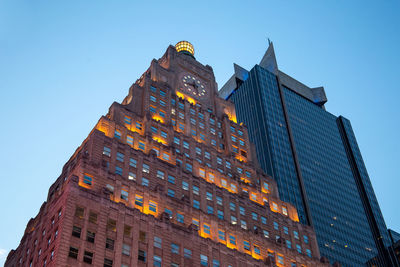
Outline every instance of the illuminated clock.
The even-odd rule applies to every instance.
[[[182,77],[182,90],[188,94],[189,94],[195,97],[201,97],[205,96],[207,92],[206,89],[205,85],[200,79],[195,77],[196,76],[189,74],[187,74]]]

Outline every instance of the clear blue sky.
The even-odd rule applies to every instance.
[[[311,87],[324,86],[328,97],[327,110],[336,115],[342,115],[350,119],[388,227],[400,232],[400,213],[398,208],[400,184],[399,159],[400,113],[396,103],[400,95],[398,79],[400,75],[399,61],[400,25],[398,17],[400,1],[209,1],[203,1],[198,5],[183,1],[148,1],[144,4],[135,4],[131,1],[0,1],[0,81],[2,125],[0,135],[2,153],[0,153],[0,193],[2,219],[0,223],[0,265],[8,251],[18,245],[28,220],[37,214],[51,184],[61,172],[62,167],[113,101],[121,101],[128,91],[129,86],[147,69],[152,59],[161,57],[168,45],[184,39],[194,44],[198,61],[213,66],[219,87],[223,85],[233,72],[233,62],[249,69],[259,62],[267,47],[267,37],[273,41],[280,69]]]

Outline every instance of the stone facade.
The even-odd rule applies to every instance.
[[[62,174],[50,188],[47,201],[43,204],[38,215],[30,220],[19,246],[9,254],[5,266],[203,266],[329,266],[321,262],[314,231],[310,226],[300,224],[296,210],[291,204],[280,201],[275,181],[258,168],[245,126],[237,123],[233,105],[219,97],[212,67],[203,65],[186,53],[179,53],[171,45],[161,59],[152,61],[150,68],[131,87],[128,95],[121,104],[113,102],[107,115],[102,117],[86,139],[63,168]]]

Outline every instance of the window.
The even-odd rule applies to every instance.
[[[83,263],[84,262],[90,264],[92,264],[93,257],[93,253],[88,251],[84,251]]]
[[[121,190],[121,199],[127,201],[128,201],[128,192],[125,190]]]
[[[278,254],[278,263],[283,265],[284,263],[283,256],[282,256]]]
[[[156,267],[161,267],[162,265],[162,260],[160,256],[158,256],[154,255],[153,258],[153,266]]]
[[[209,192],[206,192],[206,199],[212,201],[213,199],[213,194]]]
[[[159,94],[160,92],[160,96],[165,97],[166,96],[166,92],[162,90],[160,90]]]
[[[159,115],[163,118],[165,118],[166,115],[164,111],[160,110],[159,113]]]
[[[186,163],[186,170],[190,172],[192,172],[192,165],[190,163]]]
[[[188,182],[184,181],[182,181],[182,189],[185,190],[189,190],[189,186]]]
[[[258,216],[257,213],[252,212],[252,219],[256,221],[258,220]]]
[[[272,202],[272,208],[274,211],[278,211],[278,207],[276,203],[274,202]]]
[[[142,130],[142,124],[140,122],[136,122],[136,126],[135,124],[136,129],[141,130]]]
[[[237,218],[235,216],[231,215],[231,224],[232,224],[236,225],[237,223]]]
[[[77,217],[81,219],[84,217],[84,208],[77,206],[75,210],[75,217]]]
[[[84,183],[88,185],[92,185],[92,182],[93,176],[92,176],[88,174],[84,174],[83,180],[83,184]]]
[[[115,174],[120,175],[122,176],[123,172],[123,169],[121,167],[117,166],[116,166],[115,170]]]
[[[208,234],[209,236],[210,234],[210,225],[204,223],[203,227],[204,231],[204,233]]]
[[[135,205],[141,207],[143,207],[143,197],[139,195],[136,195],[135,198]]]
[[[211,125],[215,125],[215,120],[211,118],[210,117],[209,121]]]
[[[309,242],[308,236],[304,235],[303,237],[304,241],[304,243],[308,244]]]
[[[175,254],[179,254],[179,245],[172,243],[171,244],[171,253]]]
[[[106,249],[108,249],[113,250],[114,248],[114,240],[109,238],[107,238],[106,241]]]
[[[248,178],[251,178],[251,173],[248,171],[245,172],[245,173]]]
[[[236,210],[236,206],[235,203],[231,202],[230,203],[230,210],[235,211]]]
[[[156,113],[156,108],[154,106],[150,106],[149,109],[151,113]]]
[[[287,216],[288,214],[287,208],[284,206],[282,206],[282,213]]]
[[[287,240],[286,239],[286,244],[287,248],[291,249],[292,248],[291,243],[291,241]]]
[[[216,196],[217,204],[219,205],[223,205],[223,202],[222,197],[218,196]]]
[[[175,197],[175,191],[171,189],[168,189],[167,194],[167,195],[171,197]]]
[[[138,260],[144,262],[146,262],[146,252],[142,250],[139,250],[138,253]]]
[[[233,245],[236,245],[236,240],[235,236],[231,235],[229,235],[229,243]]]
[[[192,251],[190,249],[184,248],[184,257],[187,258],[192,258]]]
[[[139,231],[139,241],[145,243],[146,241],[146,232],[142,231]]]
[[[107,224],[107,230],[114,231],[112,232],[116,232],[116,221],[112,219],[108,219]]]
[[[105,258],[104,260],[104,264],[103,267],[112,267],[113,263],[114,262],[110,259]],[[122,265],[121,267],[123,267]]]
[[[222,220],[224,219],[224,212],[222,210],[218,210],[217,213],[217,217]]]
[[[232,142],[237,142],[237,138],[236,137],[232,135],[231,138]]]
[[[157,170],[157,178],[162,179],[164,179],[164,172],[160,170]]]
[[[193,190],[192,188],[193,194],[198,195],[199,195],[199,187],[198,186],[194,186],[193,184]]]
[[[150,90],[155,93],[157,92],[157,88],[153,86],[150,86]]]
[[[160,248],[161,250],[162,246],[162,239],[160,237],[154,236],[154,247]]]
[[[227,161],[226,162],[226,168],[230,169],[231,167],[231,163]]]
[[[206,255],[202,255],[201,253],[200,258],[202,267],[203,266],[208,266],[208,257]]]
[[[95,239],[95,233],[90,231],[87,231],[87,236],[86,240],[91,243],[94,243]]]
[[[127,244],[122,244],[122,254],[125,255],[129,256],[130,254],[131,247]]]
[[[214,210],[212,206],[207,205],[207,213],[210,214],[214,214]]]
[[[263,230],[263,233],[264,237],[269,238],[269,232],[265,230]]]
[[[137,160],[132,158],[130,158],[129,162],[129,166],[136,168],[137,166]]]
[[[199,168],[199,176],[203,178],[205,178],[205,170],[201,168]]]
[[[211,144],[214,146],[216,146],[216,142],[213,138],[211,141]]]
[[[161,106],[165,107],[166,106],[166,102],[160,99],[159,102]]]
[[[129,180],[133,180],[136,181],[136,174],[132,172],[129,172],[128,174],[128,178]]]
[[[117,152],[116,159],[121,162],[124,162],[124,154],[120,152]]]
[[[167,138],[167,133],[163,131],[161,131],[161,137],[166,138]]]
[[[266,182],[265,183],[264,181],[263,186],[266,191],[269,191],[269,184]]]
[[[296,246],[297,252],[301,254],[302,253],[301,248],[301,247],[298,243]]]
[[[149,165],[145,164],[143,164],[142,169],[143,172],[145,173],[149,173],[150,169]]]
[[[105,155],[109,157],[111,156],[111,148],[104,146],[103,151],[103,155]]]
[[[177,213],[177,221],[180,223],[184,223],[184,215],[179,213]]]
[[[288,235],[289,233],[288,227],[284,226],[283,225],[284,233]]]
[[[132,227],[128,225],[124,225],[124,236],[130,237],[131,233]]]
[[[260,248],[258,246],[254,246],[254,250],[255,254],[260,255]]]
[[[279,226],[277,222],[273,222],[274,228],[275,230],[279,230]]]
[[[114,137],[118,139],[121,139],[121,131],[120,131],[116,129],[114,133]]]
[[[312,256],[311,251],[312,250],[308,249],[306,251],[307,256],[311,258]]]
[[[73,226],[72,235],[73,236],[79,238],[80,238],[81,234],[81,228],[77,226]]]
[[[180,123],[178,123],[178,126],[180,131],[184,131],[185,128],[184,124]]]
[[[69,254],[68,256],[72,258],[77,259],[78,255],[78,249],[79,248],[71,247],[69,249]]]
[[[248,241],[244,241],[243,243],[244,247],[244,250],[250,251],[250,243]]]
[[[227,187],[227,181],[225,179],[221,179],[221,184],[223,187]]]
[[[297,231],[293,231],[294,237],[295,239],[299,239],[299,235]]]
[[[211,266],[216,267],[220,267],[220,263],[219,260],[213,259],[213,265]]]
[[[193,202],[193,207],[197,209],[200,209],[200,202],[199,201],[194,199]]]
[[[246,230],[247,229],[247,225],[246,221],[242,220],[241,221],[241,228],[245,229]]]
[[[138,146],[140,150],[145,151],[145,143],[141,141],[139,141],[139,146]]]
[[[157,203],[153,202],[154,201],[149,201],[149,210],[155,213],[157,212]]]
[[[261,221],[263,224],[267,224],[267,220],[266,217],[261,216]]]
[[[210,159],[210,154],[207,150],[206,152],[205,150],[204,155],[206,159]]]

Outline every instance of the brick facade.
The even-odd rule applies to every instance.
[[[171,45],[161,59],[152,61],[150,68],[131,87],[128,95],[121,104],[113,102],[107,115],[102,117],[86,139],[63,168],[62,174],[50,188],[47,201],[42,206],[38,215],[28,223],[25,233],[18,248],[10,253],[4,266],[202,266],[329,266],[321,262],[314,231],[311,227],[299,223],[297,212],[293,206],[280,200],[275,181],[260,170],[248,139],[246,126],[237,123],[233,105],[217,96],[217,87],[211,67],[202,65],[189,55],[177,52]],[[192,92],[204,87],[204,95]]]

